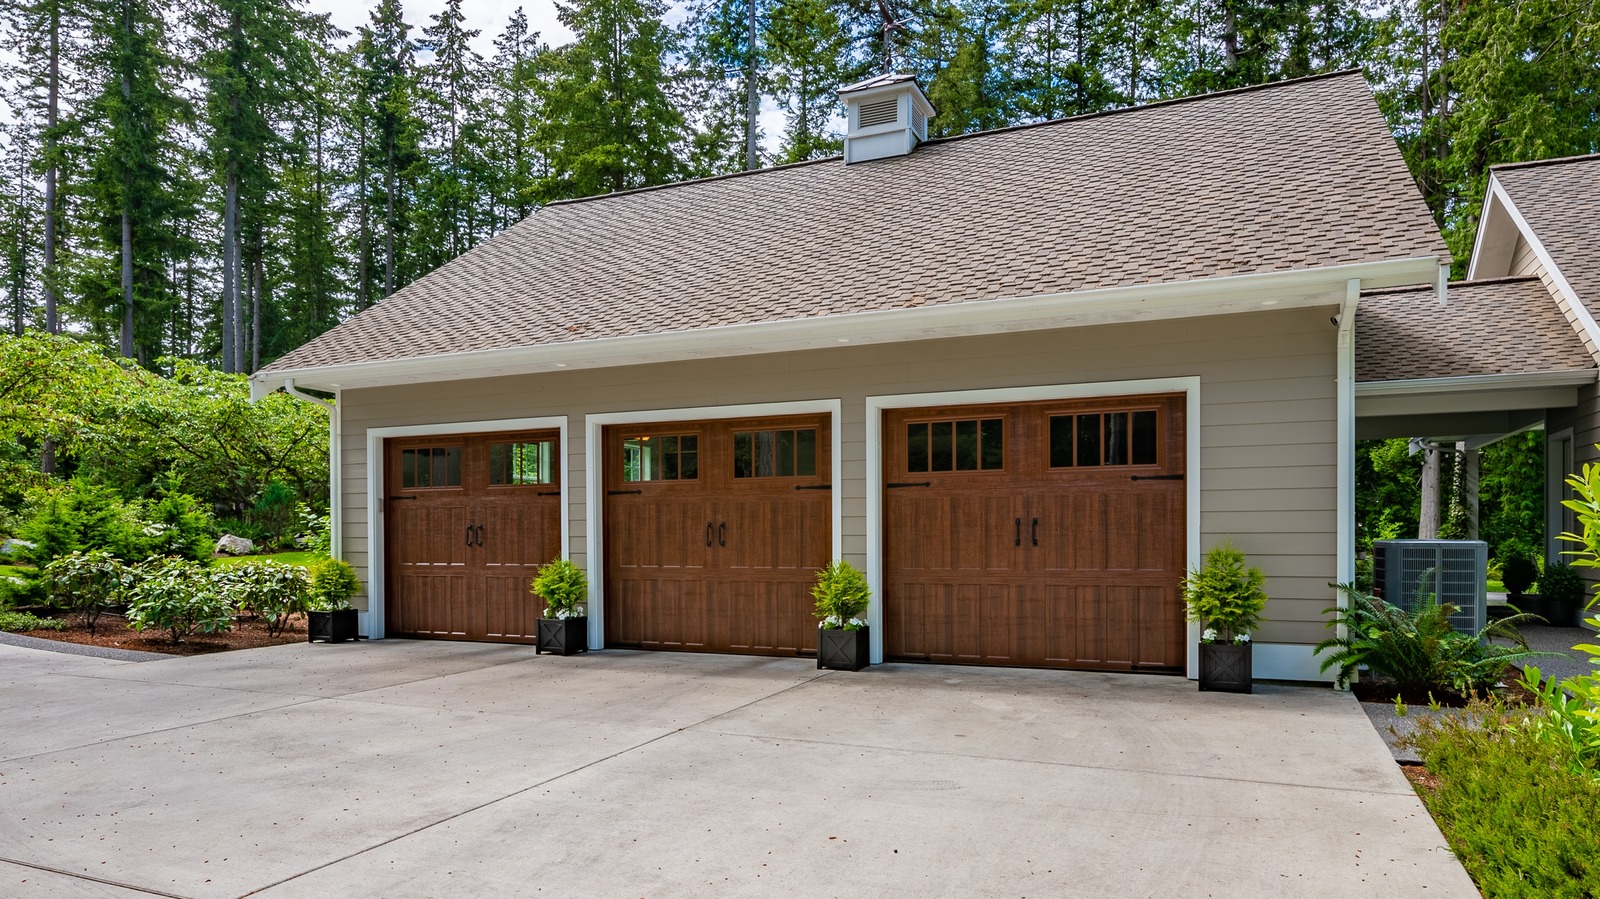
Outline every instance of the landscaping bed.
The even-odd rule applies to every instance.
[[[48,629],[15,631],[29,637],[79,644],[180,656],[190,656],[307,641],[306,623],[303,616],[293,620],[277,635],[270,635],[264,622],[251,618],[237,621],[231,630],[208,634],[194,634],[175,644],[165,631],[149,630],[141,633],[132,629],[121,618],[109,615],[102,616],[93,634],[78,621],[66,619],[68,626],[61,630]]]

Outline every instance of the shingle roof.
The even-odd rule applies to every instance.
[[[266,371],[552,344],[755,323],[1407,258],[1449,256],[1361,74],[1338,74],[930,142],[908,155],[847,166],[838,158],[551,205],[274,363]]]
[[[1356,378],[1358,382],[1593,369],[1596,363],[1539,278],[1511,278],[1450,284],[1446,307],[1440,308],[1430,287],[1369,292],[1360,299],[1356,322]]]
[[[1560,272],[1591,313],[1600,313],[1600,252],[1595,245],[1600,232],[1600,154],[1495,167],[1494,174],[1532,230],[1551,256]]]

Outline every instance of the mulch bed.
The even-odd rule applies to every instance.
[[[1437,775],[1427,770],[1424,765],[1416,764],[1400,764],[1401,770],[1408,780],[1419,793],[1436,791],[1439,785],[1439,779]]]
[[[1391,683],[1361,681],[1351,685],[1351,692],[1360,702],[1389,705],[1394,705],[1397,693],[1405,704],[1412,707],[1427,707],[1435,703],[1444,708],[1462,708],[1467,706],[1469,698],[1448,689],[1430,691],[1397,691]],[[1504,678],[1504,686],[1495,692],[1504,700],[1513,705],[1529,705],[1537,700],[1536,695],[1522,686],[1520,669],[1513,667]]]
[[[39,630],[19,632],[31,637],[80,644],[181,656],[190,656],[307,641],[306,623],[303,617],[295,618],[278,636],[269,636],[265,624],[256,618],[237,619],[231,631],[214,634],[195,634],[174,645],[168,632],[150,630],[142,633],[132,630],[122,618],[112,615],[102,615],[93,634],[81,624],[77,616],[66,617],[70,626],[64,630]]]

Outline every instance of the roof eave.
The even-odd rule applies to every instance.
[[[1003,331],[1060,328],[1125,321],[1141,321],[1260,310],[1265,303],[1277,309],[1336,304],[1352,279],[1364,289],[1434,283],[1442,260],[1437,256],[1422,256],[1276,272],[1101,289],[797,319],[410,358],[276,369],[256,373],[250,380],[253,399],[265,396],[290,381],[303,387],[338,390],[547,372],[565,369],[596,368],[815,349],[853,342],[894,342]]]

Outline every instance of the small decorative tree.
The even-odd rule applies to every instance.
[[[1199,622],[1203,628],[1202,643],[1232,644],[1249,642],[1252,633],[1259,624],[1267,596],[1263,588],[1265,577],[1259,568],[1246,565],[1246,555],[1226,541],[1205,554],[1202,565],[1189,573],[1183,585],[1189,620]]]
[[[125,600],[134,583],[132,569],[106,551],[97,550],[88,552],[74,552],[59,556],[44,568],[43,575],[52,601],[63,604],[80,615],[86,628],[94,634],[99,616],[108,608]]]
[[[329,558],[317,561],[310,569],[310,582],[309,586],[310,608],[317,611],[345,611],[351,609],[350,599],[360,591],[361,584],[352,566],[342,560]]]
[[[815,612],[823,629],[859,630],[867,626],[861,617],[866,611],[870,602],[870,587],[864,574],[847,561],[835,560],[818,572],[817,580],[811,592],[816,603]]]
[[[541,567],[531,585],[531,592],[545,601],[546,609],[545,618],[560,620],[584,616],[583,604],[587,596],[587,583],[584,571],[568,559],[556,558]]]

